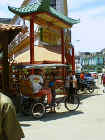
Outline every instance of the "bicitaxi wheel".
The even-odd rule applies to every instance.
[[[79,107],[80,101],[79,96],[77,95],[71,95],[71,96],[66,98],[65,101],[65,108],[69,111],[74,111]]]
[[[41,103],[34,103],[32,106],[32,115],[35,119],[39,119],[43,117],[45,113],[45,108],[43,104]]]
[[[89,93],[93,93],[94,92],[94,88],[95,87],[91,86],[88,88]]]

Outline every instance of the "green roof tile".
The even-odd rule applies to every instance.
[[[57,18],[70,25],[76,24],[80,22],[80,20],[76,20],[63,15],[64,14],[62,14],[58,12],[54,8],[50,7],[50,1],[48,0],[44,0],[44,1],[31,4],[29,4],[26,6],[25,7],[17,8],[9,6],[8,7],[9,10],[17,15],[21,16],[25,16],[32,13],[45,12],[47,12],[53,16]]]

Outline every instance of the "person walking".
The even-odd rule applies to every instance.
[[[103,74],[101,78],[101,82],[103,85],[103,91],[105,94],[105,74]]]
[[[15,108],[10,98],[5,95],[4,94],[0,92],[0,140],[21,140],[21,138],[24,138],[24,134],[22,129],[19,123],[16,118],[16,115]]]
[[[72,75],[73,73],[73,86],[74,94],[77,94],[77,79],[75,73],[73,71]]]

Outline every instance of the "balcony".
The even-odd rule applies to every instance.
[[[8,52],[9,56],[8,54],[9,57],[13,56],[13,54],[15,54],[21,50],[27,47],[28,47],[28,46],[30,43],[30,33],[28,32],[24,33],[23,35],[23,33],[19,33],[9,45],[8,48]],[[35,37],[38,37],[39,33],[38,35],[38,32],[35,32],[34,36],[35,34]]]
[[[29,32],[24,33],[26,34],[20,33],[19,33],[9,45],[8,47],[8,51],[9,55],[13,53],[14,53],[15,49],[18,47],[19,47],[20,44],[25,40],[29,38]]]

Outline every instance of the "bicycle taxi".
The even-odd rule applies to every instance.
[[[68,98],[68,95],[65,90],[64,83],[65,83],[65,79],[62,75],[62,78],[60,78],[62,74],[62,69],[65,69],[65,72],[68,65],[62,64],[31,64],[29,65],[22,65],[22,66],[17,65],[17,69],[20,69],[21,66],[21,71],[23,69],[26,71],[35,70],[39,69],[43,70],[44,82],[42,88],[37,94],[33,92],[33,90],[32,85],[27,76],[25,76],[21,75],[19,81],[19,85],[17,89],[18,91],[22,96],[22,102],[21,109],[23,114],[26,115],[30,114],[31,115],[35,118],[38,119],[42,118],[46,112],[53,108],[56,110],[56,107],[60,108],[60,104],[64,103],[65,108],[69,111],[71,111],[76,110],[79,106],[79,99],[78,95],[73,95],[74,99],[74,101],[71,101],[71,97],[69,96]],[[51,74],[52,70],[56,75],[56,87],[55,92],[56,90],[56,95],[57,95],[55,99],[54,104],[50,103],[52,102],[52,95],[51,90],[48,86],[49,81]],[[61,97],[62,98],[57,98],[57,96]],[[59,75],[60,73],[60,77]]]

